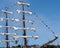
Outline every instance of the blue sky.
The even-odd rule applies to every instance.
[[[45,21],[46,24],[48,24],[51,28],[58,35],[59,39],[54,42],[50,44],[58,44],[58,41],[60,45],[60,41],[59,40],[60,40],[60,0],[37,0],[36,2],[35,0],[26,0],[26,2],[30,3],[32,5],[30,6],[31,7],[26,9],[26,10],[32,11],[34,13],[38,14]],[[28,23],[28,24],[26,23],[26,25],[27,27],[34,27],[37,28],[36,33],[33,32],[33,31],[27,31],[28,32],[27,35],[33,35],[34,34],[34,35],[38,35],[39,36],[39,39],[36,40],[35,39],[28,39],[29,43],[28,44],[31,45],[33,41],[33,44],[38,44],[41,45],[47,42],[47,41],[49,41],[50,39],[53,39],[54,37],[53,34],[40,22],[40,20],[37,18],[35,17],[35,15],[29,16],[29,15],[26,15],[26,19],[30,19],[35,21],[34,25],[32,25]],[[16,9],[18,8],[18,9],[21,9],[21,8],[19,8],[19,6],[17,5],[11,8],[11,5],[12,5],[16,3],[16,1],[18,1],[18,0],[14,0],[12,1],[12,0],[0,0],[0,14],[3,14],[1,17],[5,17],[5,15],[3,13],[1,13],[1,10],[6,8],[5,7],[10,7],[10,8],[8,9],[9,11],[13,11],[15,14],[11,15],[8,16],[10,19],[11,17],[18,18],[19,16],[20,15],[20,19],[22,16],[19,14],[16,13]],[[9,23],[10,27],[11,25],[22,26],[20,23],[15,23],[15,22],[12,22],[12,24]],[[23,42],[23,39],[22,38],[19,40],[19,43],[17,45],[20,44],[23,45],[22,41]],[[10,42],[10,45],[14,44],[15,46],[16,44]],[[3,46],[6,46],[4,45],[5,43],[1,43],[1,45],[0,46],[3,45]],[[4,23],[0,23],[0,25],[4,25]],[[14,30],[11,29],[11,30],[8,31],[13,31],[14,32]],[[21,34],[23,34],[21,30]],[[1,32],[3,29],[2,30],[0,29]],[[17,33],[18,35],[21,35]],[[0,37],[0,40],[2,37]],[[11,22],[10,20],[9,22]],[[17,31],[18,33],[19,31]],[[20,24],[20,25],[17,24]],[[5,29],[4,29],[5,32]],[[29,17],[28,17],[29,16]],[[5,21],[4,21],[5,22]],[[15,24],[14,23],[15,23]],[[29,25],[30,25],[30,26]]]

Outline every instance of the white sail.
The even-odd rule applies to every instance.
[[[23,22],[21,21],[25,22],[28,22],[33,24],[33,21],[31,20],[26,20],[14,18],[0,18],[0,21],[9,20],[17,22]]]
[[[0,33],[0,35],[16,35],[16,33]]]
[[[11,26],[0,26],[0,28],[9,28]]]
[[[34,28],[24,28],[14,27],[15,26],[11,27],[15,30],[29,30],[36,31],[36,29]]]
[[[32,12],[20,10],[15,10],[19,13],[21,13],[21,12],[26,14],[30,14],[31,16]]]
[[[38,38],[38,36],[14,36],[12,37],[16,39],[21,38]]]
[[[13,28],[15,30],[29,30],[36,31],[36,28],[23,28],[12,26],[0,26],[0,28]]]
[[[18,1],[17,4],[22,5],[30,6],[30,4]]]
[[[14,13],[9,11],[3,10],[1,11],[8,14],[12,14]]]
[[[0,42],[15,42],[17,40],[0,40]]]

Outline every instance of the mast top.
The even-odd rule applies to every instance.
[[[17,4],[22,5],[28,6],[29,7],[31,5],[22,1],[18,1]]]

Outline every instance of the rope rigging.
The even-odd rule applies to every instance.
[[[47,29],[51,31],[54,36],[57,36],[54,31],[50,28],[48,24],[46,24],[44,20],[42,20],[42,18],[38,15],[35,13],[33,14],[38,18],[39,22],[40,20],[42,24],[43,22],[43,25],[45,25]]]
[[[55,33],[45,22],[45,21],[42,20],[40,16],[39,16],[35,13],[34,15],[40,20],[38,21],[42,21],[40,22],[44,24],[42,25],[45,25],[47,29],[49,29],[51,31],[55,38],[50,40],[46,43],[41,46],[40,47],[40,48],[47,47],[47,45],[48,45],[53,42],[57,39],[58,39],[58,37]]]

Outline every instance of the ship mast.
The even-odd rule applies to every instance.
[[[16,33],[10,33],[9,34],[8,29],[10,26],[8,26],[8,21],[9,19],[7,15],[10,14],[14,13],[6,10],[8,9],[4,10],[2,10],[3,14],[4,12],[6,16],[6,18],[0,18],[1,21],[6,20],[6,25],[4,26],[0,26],[0,28],[6,28],[6,32],[1,32],[0,35],[6,35],[6,40],[0,40],[0,42],[6,42],[6,48],[11,48],[9,46],[9,42],[15,42],[17,40],[10,40],[9,41],[8,36],[14,34],[12,35],[16,35]],[[12,26],[11,25],[11,27],[12,27]]]
[[[26,23],[25,25],[26,19],[25,18],[25,14],[30,14],[31,16],[32,12],[28,11],[25,11],[24,7],[26,6],[29,7],[31,5],[27,3],[26,3],[23,1],[18,1],[17,3],[18,5],[22,5],[22,10],[17,10],[18,13],[22,13],[22,18],[23,22],[22,20],[23,24],[23,32],[24,32],[23,36],[14,36],[14,38],[22,38],[20,37],[24,38],[24,48],[27,48],[27,38],[38,38],[38,36],[27,36],[26,34],[26,30],[33,30],[34,32],[35,28],[27,28],[25,27]]]
[[[6,48],[9,48],[9,42],[6,42]],[[6,26],[8,26],[8,20],[6,20]],[[8,27],[6,27],[6,33],[8,33]],[[8,40],[8,35],[6,35],[6,40]],[[7,13],[4,14],[6,14],[6,18],[8,18],[7,15]],[[6,11],[7,11],[7,10],[6,9]]]
[[[23,2],[25,1],[18,1],[21,3],[22,7],[22,11],[25,11],[24,8],[25,5],[29,5]],[[26,48],[27,44],[27,40],[28,39],[24,38],[24,48]],[[25,14],[26,13],[22,12],[22,20],[25,20]],[[25,21],[21,21],[23,22],[23,28],[25,28]],[[26,30],[23,30],[24,33],[23,36],[26,36]],[[23,3],[24,3],[24,4],[23,5]]]
[[[24,48],[26,48],[27,44],[27,40],[28,39],[24,38]],[[23,12],[23,18],[21,19],[25,20],[25,14]],[[26,36],[26,30],[23,30],[24,34],[22,35]],[[25,22],[23,20],[23,28],[25,28]],[[24,12],[24,5],[22,5],[22,9]]]

